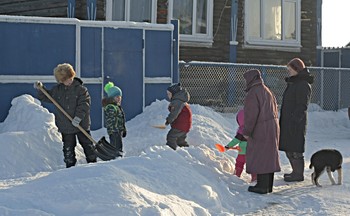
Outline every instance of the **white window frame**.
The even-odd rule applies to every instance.
[[[248,31],[248,27],[246,24],[244,28],[245,44],[245,45],[260,46],[281,47],[300,48],[301,46],[301,0],[281,0],[282,14],[282,39],[280,40],[269,40],[261,38],[259,39],[253,38],[255,39],[249,38]],[[285,8],[284,5],[286,2],[293,3],[295,3],[296,7],[295,21],[296,25],[296,39],[292,40],[288,39],[288,40],[284,39],[285,35],[284,31],[285,19],[284,12]],[[249,23],[249,18],[254,15],[250,14],[249,12],[249,8],[245,6],[245,23]],[[260,10],[262,15],[261,14],[262,18],[264,13],[261,9],[264,6],[261,6]],[[261,4],[261,5],[264,4],[264,0],[260,0]],[[262,26],[260,25],[261,31],[262,33],[263,29]]]
[[[106,20],[108,21],[112,21],[112,15],[113,13],[112,8],[114,0],[106,0],[106,9],[105,7],[106,15]],[[157,17],[157,0],[152,0],[152,4],[151,19],[151,23],[156,23]],[[124,0],[125,2],[125,10],[124,8],[125,14],[125,20],[123,21],[129,21],[133,22],[134,21],[130,20],[130,10],[133,8],[130,8],[130,0]]]
[[[187,45],[185,44],[192,45],[211,45],[213,42],[213,11],[214,5],[213,0],[207,0],[207,25],[208,29],[207,30],[207,34],[204,34],[196,33],[196,24],[195,20],[196,16],[196,10],[197,0],[193,0],[193,18],[192,23],[194,23],[194,25],[192,25],[192,33],[191,35],[185,34],[180,34],[180,41],[182,45]],[[168,14],[169,20],[176,19],[174,18],[173,17],[173,4],[174,4],[173,0],[169,0]]]

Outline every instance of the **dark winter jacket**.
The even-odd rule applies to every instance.
[[[309,71],[305,68],[304,70],[300,72],[295,76],[290,77],[286,78],[287,86],[283,94],[283,96],[280,114],[280,143],[279,148],[281,151],[305,153],[305,139],[307,119],[307,109],[310,101],[311,93],[311,85],[314,81],[314,77],[310,75]]]
[[[188,133],[192,125],[192,112],[190,107],[188,103],[190,96],[186,89],[182,89],[182,90],[176,93],[172,96],[171,101],[168,107],[169,112],[170,112],[166,119],[166,120],[170,125],[171,123],[171,127]]]
[[[120,136],[126,132],[126,128],[125,123],[126,122],[125,118],[125,114],[121,106],[114,101],[113,98],[104,98],[102,101],[104,109],[105,125],[108,134],[110,135],[117,132]]]
[[[82,80],[76,77],[75,77],[71,85],[67,86],[61,83],[54,86],[51,90],[46,90],[45,86],[44,88],[57,103],[73,118],[76,116],[83,120],[79,124],[84,130],[89,131],[91,123],[90,114],[90,107],[91,101],[89,93],[87,89],[83,84]],[[70,120],[56,107],[55,120],[57,126],[60,132],[66,134],[71,134],[76,133],[80,131],[77,127],[73,126]],[[47,102],[52,103],[39,89],[38,94],[39,101]]]
[[[246,156],[246,170],[248,173],[261,174],[271,173],[280,171],[279,154],[278,150],[279,136],[278,113],[278,109],[276,99],[270,90],[265,86],[261,77],[260,71],[256,70],[250,70],[245,73],[244,77],[246,81],[246,89],[247,93],[244,104],[244,124],[243,135],[248,136],[248,142]]]

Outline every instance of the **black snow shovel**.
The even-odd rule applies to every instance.
[[[116,158],[117,157],[119,153],[116,148],[107,141],[104,136],[97,142],[92,138],[90,134],[85,131],[80,125],[78,125],[78,129],[91,141],[93,142],[95,148],[95,152],[96,156],[105,161],[111,160]],[[37,85],[38,89],[45,94],[46,97],[49,98],[54,105],[71,121],[73,120],[71,116],[59,105],[43,87],[42,85]]]

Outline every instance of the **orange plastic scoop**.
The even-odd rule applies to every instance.
[[[227,149],[222,145],[217,143],[218,144],[215,144],[216,149],[220,152],[225,152],[227,150],[236,150],[241,151],[241,149],[238,145],[233,147],[231,147]]]

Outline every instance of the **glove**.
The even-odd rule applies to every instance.
[[[38,81],[37,80],[34,84],[34,88],[37,89],[39,89],[40,86],[42,89],[43,85],[42,82]]]
[[[225,149],[229,149],[230,148],[227,144],[225,147]]]
[[[82,119],[76,116],[75,116],[72,121],[72,125],[76,127],[78,127]]]
[[[166,120],[165,124],[166,126],[169,125],[169,122]]]
[[[127,133],[127,131],[125,129],[124,131],[122,131],[121,135],[124,139],[126,137]]]

